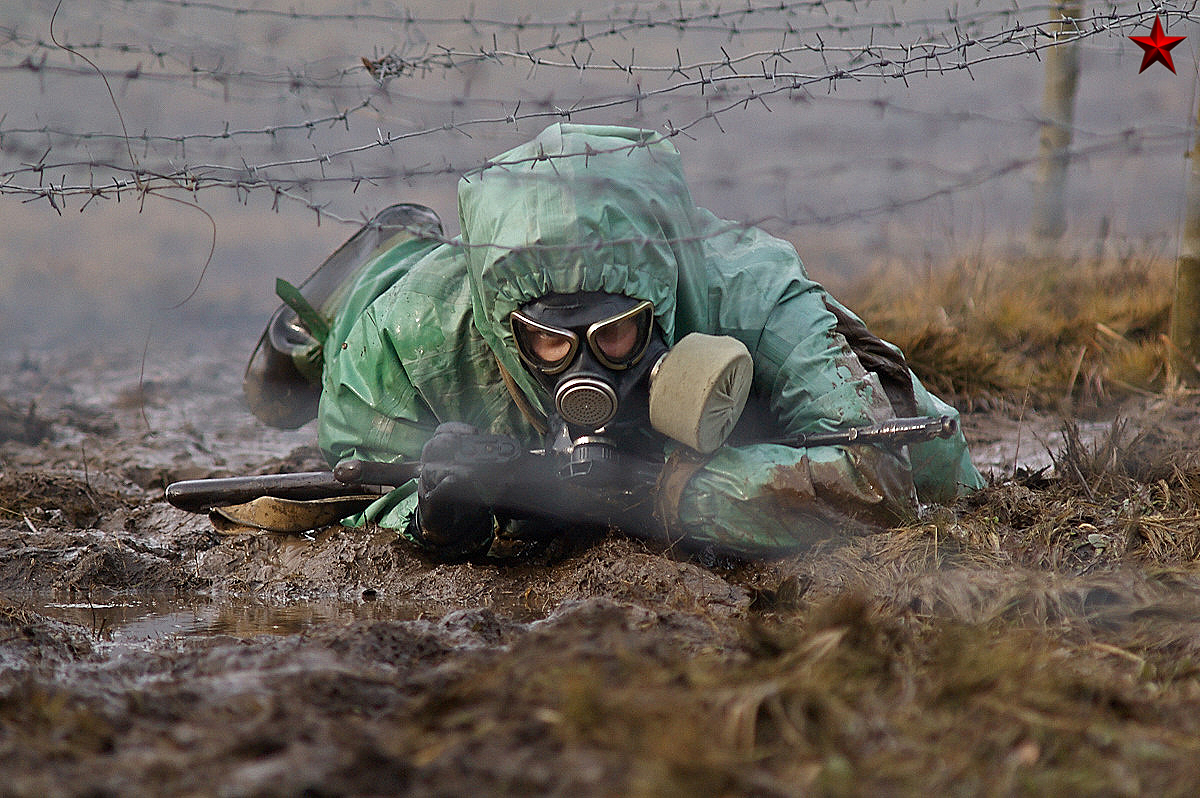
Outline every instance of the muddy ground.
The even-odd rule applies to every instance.
[[[616,536],[577,544],[524,565],[440,564],[423,559],[387,530],[332,527],[308,536],[218,532],[205,516],[184,514],[163,502],[163,486],[176,479],[319,468],[311,427],[285,434],[261,427],[239,403],[239,375],[212,347],[153,351],[143,370],[139,353],[8,353],[0,369],[0,796],[280,795],[875,795],[950,794],[1195,795],[1200,787],[1200,469],[1195,456],[1200,405],[1195,396],[1148,397],[1063,433],[1059,414],[1005,405],[966,416],[965,425],[994,483],[980,494],[894,530],[830,543],[786,560],[755,564],[691,559]]]

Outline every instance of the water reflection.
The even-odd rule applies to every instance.
[[[7,599],[46,617],[86,628],[99,643],[119,647],[139,647],[149,642],[186,637],[225,635],[242,638],[251,638],[262,635],[289,635],[323,623],[350,623],[359,620],[407,620],[422,616],[420,608],[401,602],[365,600],[331,599],[297,601],[284,604],[268,604],[254,598],[228,597],[209,599],[201,597],[144,595],[108,597],[89,601],[50,595]]]

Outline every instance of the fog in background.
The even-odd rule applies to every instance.
[[[814,276],[835,286],[886,261],[925,270],[978,251],[1011,258],[1027,239],[1044,65],[1034,55],[1017,55],[927,74],[826,81],[750,99],[777,84],[762,76],[772,68],[816,74],[857,63],[852,49],[1012,31],[1050,19],[1048,6],[1007,2],[797,3],[744,14],[693,0],[666,3],[386,2],[189,3],[172,0],[96,0],[63,4],[52,31],[74,54],[50,41],[54,2],[0,2],[0,296],[0,331],[10,352],[67,346],[141,347],[145,341],[225,346],[240,367],[272,308],[274,277],[300,282],[362,221],[395,201],[429,204],[456,233],[455,187],[459,174],[535,135],[570,109],[570,121],[686,129],[675,138],[697,203],[726,218],[759,224],[794,243]],[[1097,35],[1082,41],[1066,252],[1173,256],[1177,245],[1195,93],[1196,26],[1167,16],[1169,33],[1190,37],[1173,51],[1177,76],[1157,64],[1139,75],[1141,51],[1124,37],[1149,28]],[[183,170],[213,181],[247,179],[250,190],[201,183],[196,190],[73,194],[54,204],[31,189],[46,184],[113,186],[133,175],[132,162],[150,174]],[[758,81],[661,90],[699,75],[733,72],[759,75]],[[381,83],[361,62],[391,54],[403,73]],[[534,65],[532,58],[463,55],[528,51],[579,67]],[[670,73],[670,67],[724,59],[732,66]],[[819,42],[829,50],[784,50]],[[1132,14],[1137,4],[1117,3],[1115,10]]]

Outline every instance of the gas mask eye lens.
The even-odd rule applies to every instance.
[[[648,346],[653,320],[653,304],[644,300],[628,311],[594,324],[587,331],[587,339],[590,347],[598,360],[606,367],[617,370],[626,369],[638,362]]]
[[[532,367],[545,374],[555,374],[563,370],[570,364],[578,347],[578,338],[573,332],[544,325],[527,318],[518,311],[511,313],[511,325],[520,356]]]
[[[529,346],[531,351],[538,360],[550,364],[558,363],[570,353],[573,344],[572,337],[536,330],[529,335]]]
[[[593,339],[598,349],[607,357],[613,360],[619,360],[629,357],[638,342],[638,323],[632,319],[626,319],[614,324],[606,325],[595,332]]]

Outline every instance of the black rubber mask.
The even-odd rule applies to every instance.
[[[557,411],[569,425],[587,431],[631,425],[649,425],[648,396],[650,370],[667,349],[654,322],[653,303],[601,292],[583,292],[569,295],[551,294],[528,303],[509,318],[520,355],[527,367],[553,397]]]

